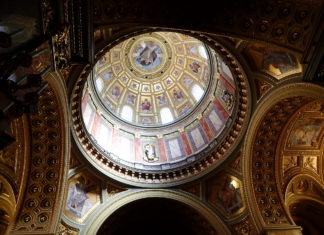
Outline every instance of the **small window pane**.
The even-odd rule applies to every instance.
[[[99,77],[98,79],[97,77],[96,83],[97,91],[100,93],[102,91],[103,87],[103,80]]]
[[[205,59],[207,59],[208,58],[207,53],[205,47],[201,46],[200,45],[198,49],[200,56],[201,56]]]
[[[97,130],[96,138],[98,142],[98,144],[102,147],[107,151],[108,151],[109,141],[110,140],[109,135],[110,134],[109,131],[108,127],[106,126],[102,123],[100,123],[100,127],[98,131]]]
[[[161,119],[162,124],[168,123],[173,121],[174,120],[171,112],[169,108],[162,108],[160,112],[161,118]]]
[[[202,97],[204,93],[204,91],[199,85],[195,84],[194,86],[193,84],[192,90],[192,94],[197,102],[198,101],[202,98]]]
[[[125,105],[122,110],[121,115],[122,118],[126,120],[131,122],[132,120],[133,122],[133,110],[130,106],[126,105]]]

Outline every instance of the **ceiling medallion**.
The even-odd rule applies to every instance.
[[[124,49],[125,60],[126,66],[136,77],[143,79],[154,79],[159,77],[169,69],[171,64],[172,56],[172,50],[170,46],[170,43],[167,38],[160,35],[156,33],[149,33],[144,36],[140,36],[134,37],[129,41]]]

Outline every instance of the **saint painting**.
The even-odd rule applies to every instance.
[[[189,65],[191,69],[194,73],[199,73],[201,69],[201,66],[196,62],[194,61],[190,64]]]
[[[179,102],[179,103],[183,101],[183,97],[184,98],[181,90],[177,89],[173,89],[173,99],[178,102]]]
[[[304,179],[300,179],[302,180],[299,180],[296,187],[299,192],[303,192],[307,190],[308,186],[308,182]]]
[[[147,112],[149,112],[151,109],[151,105],[150,100],[149,102],[147,98],[146,97],[142,103],[141,102],[141,107],[142,111]]]
[[[143,157],[145,161],[150,162],[154,162],[158,160],[158,157],[155,151],[155,145],[153,144],[145,144],[144,147],[144,157]]]
[[[153,122],[151,118],[149,117],[142,117],[141,121],[143,125],[151,125]]]
[[[235,213],[237,211],[243,206],[241,198],[241,195],[239,191],[239,188],[235,188],[230,177],[227,177],[225,181],[223,181],[223,184],[217,193],[217,196],[216,203],[223,208],[226,213],[231,214]]]
[[[222,92],[222,96],[221,96],[223,101],[224,101],[228,110],[230,110],[233,106],[234,101],[233,96],[227,89],[224,89]]]
[[[184,77],[182,80],[182,82],[188,89],[190,85],[193,81],[192,79],[188,77]]]
[[[106,56],[103,56],[98,62],[98,67],[102,67],[106,62],[107,60]]]
[[[77,178],[76,182],[73,182],[70,187],[68,193],[66,208],[72,215],[78,218],[82,218],[86,213],[94,204],[89,198],[88,193],[91,191],[95,190],[96,186],[97,185],[87,185],[86,183],[86,179],[82,176],[81,176]]]
[[[136,96],[133,94],[128,94],[126,100],[127,103],[131,104],[135,104]]]
[[[111,89],[111,97],[115,99],[118,99],[120,97],[121,93],[120,87],[118,86],[113,86]]]
[[[163,105],[168,104],[166,97],[163,93],[162,95],[157,96],[158,103],[159,105]]]
[[[107,71],[107,72],[104,73],[104,79],[107,81],[111,79],[112,77],[112,72]]]
[[[135,47],[134,53],[134,57],[136,64],[140,66],[143,69],[153,69],[158,66],[160,65],[162,56],[162,51],[159,45],[152,41],[144,41]]]
[[[248,52],[252,57],[255,61],[258,69],[262,69],[274,75],[281,75],[288,72],[298,69],[298,64],[297,60],[295,56],[285,51],[280,50],[276,48],[264,46],[263,44],[254,43],[247,48]]]

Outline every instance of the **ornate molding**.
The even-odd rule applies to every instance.
[[[71,56],[70,51],[70,26],[65,25],[64,28],[52,37],[54,60],[55,66],[57,70],[61,70],[71,66],[69,63],[70,61]]]
[[[53,34],[55,31],[55,23],[58,23],[54,21],[57,18],[56,15],[57,14],[55,4],[53,0],[41,0],[42,19],[43,27],[43,33],[46,34]]]
[[[81,229],[75,228],[73,227],[68,225],[62,221],[61,221],[58,228],[57,234],[60,235],[78,235],[80,230]]]
[[[257,234],[256,229],[255,229],[252,221],[250,217],[251,216],[246,216],[244,219],[237,223],[231,225],[235,232],[235,234],[240,235],[250,234],[251,235],[255,235]]]

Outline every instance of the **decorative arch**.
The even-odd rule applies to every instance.
[[[104,222],[110,216],[116,211],[122,207],[130,203],[141,199],[152,198],[160,198],[171,199],[182,203],[190,207],[201,214],[215,229],[220,234],[231,234],[230,230],[227,227],[217,215],[209,208],[198,200],[185,193],[179,191],[158,189],[151,189],[149,190],[129,190],[121,193],[113,199],[108,201],[105,205],[102,206],[99,211],[92,216],[91,219],[87,222],[90,226],[85,229],[81,234],[96,234],[101,226]]]
[[[303,233],[308,234],[321,234],[324,228],[321,218],[324,211],[324,188],[322,184],[315,178],[307,174],[299,174],[292,178],[289,182],[286,188],[285,193],[285,204],[290,216],[293,218],[296,223],[303,227]]]
[[[288,208],[290,204],[303,199],[315,201],[320,204],[324,204],[324,186],[315,178],[314,177],[307,174],[298,174],[291,179],[285,189],[285,203]]]
[[[40,93],[39,102],[39,112],[36,114],[31,114],[27,119],[30,127],[31,139],[30,157],[29,161],[28,174],[24,185],[26,189],[23,197],[20,201],[17,209],[18,213],[13,224],[10,229],[10,234],[20,234],[33,233],[37,230],[38,233],[53,233],[59,222],[65,186],[67,179],[67,173],[69,165],[70,151],[69,112],[68,108],[67,89],[62,75],[58,72],[49,72],[42,77],[48,84],[46,88]]]
[[[281,186],[278,181],[279,177],[278,173],[280,153],[276,152],[276,147],[283,129],[289,118],[301,107],[315,100],[324,100],[324,88],[317,85],[306,83],[297,83],[295,84],[288,84],[272,91],[262,98],[251,120],[250,125],[247,131],[243,151],[243,168],[245,195],[249,198],[248,205],[250,211],[258,232],[266,231],[268,232],[289,230],[300,233],[300,227],[296,226],[293,221],[284,205],[283,194],[281,190]]]
[[[0,174],[0,234],[5,234],[7,230],[13,222],[15,217],[17,204],[16,206],[16,200],[14,190],[10,183],[7,180],[7,179]]]

